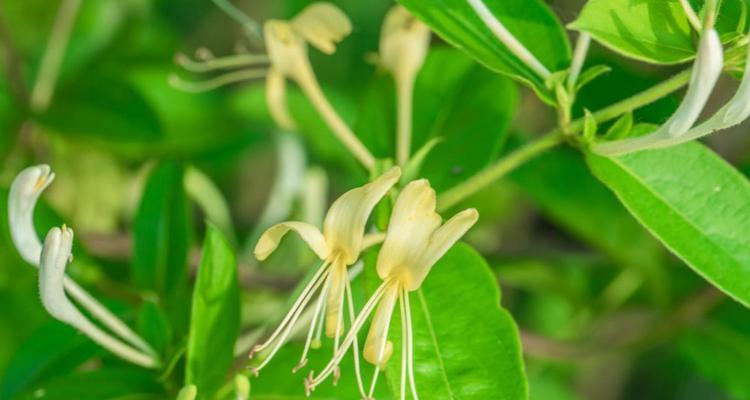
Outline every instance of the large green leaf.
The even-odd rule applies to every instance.
[[[237,280],[237,265],[234,253],[227,241],[216,227],[209,225],[203,248],[203,254],[199,267],[193,297],[190,332],[187,347],[186,384],[194,384],[198,387],[199,399],[209,399],[221,385],[233,361],[233,349],[239,330],[240,309],[239,288]]]
[[[152,373],[138,369],[128,368],[111,368],[77,373],[67,376],[63,376],[35,388],[19,398],[31,400],[41,398],[55,400],[66,400],[70,399],[85,400],[116,399],[163,399],[165,395],[164,390]]]
[[[494,277],[484,259],[468,245],[458,244],[445,255],[434,267],[420,289],[410,294],[412,321],[414,332],[414,362],[416,385],[421,399],[501,399],[516,400],[528,398],[528,389],[517,328],[510,314],[500,306],[500,293]],[[392,357],[385,371],[395,397],[399,397],[401,342],[401,327],[398,307],[394,313],[389,336],[394,345]],[[366,261],[369,274],[374,270],[375,254],[371,251]]]
[[[545,102],[554,103],[554,95],[546,88],[542,79],[508,50],[494,35],[465,0],[401,0],[402,4],[428,25],[449,43],[462,50],[490,69],[513,77],[529,85],[536,90]],[[541,0],[486,0],[485,4],[512,34],[551,72],[567,68],[570,60],[570,47],[566,34],[556,17]]]
[[[441,140],[428,154],[422,163],[419,176],[428,178],[435,189],[441,191],[461,182],[476,173],[496,158],[507,137],[508,127],[515,112],[518,95],[514,84],[509,79],[490,72],[474,63],[471,59],[452,49],[441,48],[431,51],[416,81],[413,102],[412,155],[430,140],[437,139]],[[356,128],[364,143],[380,157],[393,157],[396,131],[396,100],[393,80],[389,75],[375,79],[368,93],[361,102]]]
[[[686,61],[692,58],[696,51],[691,34],[691,27],[678,0],[647,1],[643,0],[590,0],[585,5],[578,19],[571,24],[571,28],[589,33],[593,38],[607,46],[627,56],[649,62],[660,64],[671,64]]]
[[[148,179],[134,223],[134,250],[132,266],[132,273],[135,283],[142,289],[154,291],[162,296],[170,319],[181,332],[186,326],[187,313],[184,305],[187,300],[187,257],[190,244],[190,229],[189,206],[183,183],[183,167],[175,162],[165,162],[155,167]]]
[[[665,149],[643,151],[614,158],[606,158],[594,155],[588,155],[588,162],[595,175],[612,189],[629,211],[668,248],[707,280],[741,303],[750,306],[750,184],[745,177],[710,150],[698,143],[694,142]],[[630,242],[623,242],[623,246],[631,246]]]

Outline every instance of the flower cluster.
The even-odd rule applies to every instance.
[[[323,262],[277,328],[265,343],[254,348],[250,356],[268,350],[265,360],[252,369],[256,374],[265,366],[284,343],[304,310],[317,294],[305,345],[299,364],[294,368],[293,373],[306,365],[309,348],[318,346],[323,332],[334,341],[333,356],[327,366],[316,376],[311,372],[304,382],[308,395],[331,374],[338,380],[340,362],[349,349],[353,349],[357,382],[364,398],[372,398],[378,375],[392,355],[393,347],[388,338],[391,318],[398,301],[402,324],[402,374],[401,391],[405,392],[407,374],[413,398],[417,398],[413,367],[413,333],[408,293],[419,289],[431,268],[478,219],[478,213],[473,209],[464,210],[442,224],[440,216],[435,212],[437,196],[427,180],[417,180],[406,185],[396,199],[386,233],[365,235],[366,222],[375,205],[389,192],[400,176],[400,168],[394,167],[369,184],[349,191],[333,203],[327,215],[322,233],[313,226],[300,222],[285,222],[269,228],[260,239],[254,252],[261,261],[275,250],[283,236],[291,230],[297,232]],[[350,279],[346,269],[356,262],[363,249],[383,241],[377,260],[377,272],[382,282],[355,318]],[[368,390],[363,386],[359,365],[359,348],[357,335],[372,314],[373,318],[362,352],[363,358],[375,366],[375,372]],[[349,331],[341,340],[345,330],[344,309],[348,307]]]

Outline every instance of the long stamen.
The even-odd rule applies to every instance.
[[[406,316],[407,338],[408,345],[407,358],[408,370],[410,386],[413,400],[418,400],[413,367],[413,329],[411,316],[409,296],[408,291],[404,288],[404,295]]]
[[[252,372],[257,376],[260,370],[266,366],[277,352],[281,348],[292,331],[295,324],[299,318],[302,312],[313,295],[325,280],[320,278],[311,291],[307,293],[307,295],[301,306],[297,308],[294,314],[287,325],[287,327],[275,343],[274,347],[272,349],[261,364],[253,368],[252,367]],[[328,272],[324,275],[327,276]]]
[[[355,371],[358,386],[361,394],[364,396],[365,392],[364,387],[362,380],[359,362],[359,354],[358,341],[355,335],[353,343],[353,351]],[[347,280],[345,288],[346,292],[348,305],[350,322],[353,325],[356,318],[354,307],[352,292],[350,280]]]
[[[323,263],[292,306],[289,312],[285,316],[277,328],[264,344],[255,346],[251,351],[248,358],[253,358],[253,355],[265,349],[275,339],[292,317],[307,295],[321,278],[322,274],[327,273],[329,262],[325,261]]]
[[[340,284],[343,285],[339,298],[339,307],[337,319],[336,324],[334,342],[334,354],[338,351],[340,338],[343,334],[343,320],[344,302],[346,287],[346,282],[348,282],[348,275],[344,269],[339,276],[345,281]],[[337,367],[334,371],[334,377],[333,384],[336,385],[340,377],[340,368]],[[344,265],[343,268],[347,268]]]
[[[173,74],[169,76],[169,84],[175,88],[184,91],[194,93],[199,93],[209,91],[229,84],[248,80],[264,78],[267,73],[268,69],[250,69],[231,72],[208,80],[197,82],[191,82],[183,80],[178,76]]]
[[[316,303],[315,309],[306,340],[303,352],[299,362],[293,369],[292,372],[295,373],[307,364],[307,356],[315,329],[318,324],[318,319],[323,317],[321,314],[326,297],[331,285],[331,282],[333,275],[329,273],[325,284]]]
[[[355,339],[359,329],[362,327],[367,319],[373,311],[375,307],[383,296],[387,283],[384,282],[376,291],[368,301],[353,324],[344,340],[340,349],[316,378],[311,370],[310,376],[305,381],[305,389],[308,394],[318,385],[330,375],[343,357],[346,351]]]
[[[268,64],[270,60],[266,54],[241,54],[219,58],[211,58],[201,61],[196,61],[191,59],[186,55],[178,52],[175,56],[175,63],[192,72],[207,72],[215,70],[229,69],[256,65],[261,64]]]
[[[406,390],[407,355],[408,346],[407,341],[408,333],[407,331],[405,306],[404,301],[404,296],[400,293],[399,297],[400,315],[401,319],[402,337],[402,352],[401,367],[400,390],[400,396],[401,400],[405,400]]]

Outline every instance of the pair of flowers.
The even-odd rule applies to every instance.
[[[255,248],[255,255],[260,260],[266,259],[277,247],[284,236],[290,231],[297,232],[323,262],[292,306],[277,328],[266,341],[252,350],[250,357],[259,352],[267,351],[264,361],[252,369],[256,374],[267,365],[273,356],[285,342],[305,309],[314,301],[312,318],[308,330],[305,346],[295,372],[306,365],[309,348],[319,346],[323,332],[333,340],[334,355],[325,368],[316,376],[312,373],[304,380],[307,394],[333,373],[335,381],[339,374],[339,364],[349,348],[353,348],[356,378],[363,397],[371,399],[380,370],[385,367],[393,352],[393,345],[388,339],[391,318],[398,301],[400,309],[403,333],[401,383],[402,398],[405,394],[407,374],[413,398],[417,398],[413,367],[413,333],[409,300],[409,293],[419,288],[432,267],[478,220],[478,212],[472,208],[460,212],[443,224],[436,210],[436,194],[425,179],[412,181],[403,188],[395,201],[386,234],[364,234],[367,221],[374,208],[391,190],[401,177],[400,168],[394,167],[370,183],[345,193],[332,204],[326,216],[322,232],[312,225],[301,222],[283,222],[268,229],[261,237]],[[381,242],[382,246],[377,258],[377,274],[383,281],[356,316],[352,299],[352,292],[348,270],[359,258],[363,249]],[[374,376],[368,390],[363,386],[359,365],[359,347],[357,335],[373,312],[374,316],[363,349],[363,358],[375,366]],[[349,332],[345,335],[345,311],[350,322]]]

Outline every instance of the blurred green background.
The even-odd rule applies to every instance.
[[[4,0],[0,2],[0,202],[6,210],[7,189],[16,173],[30,164],[49,163],[57,175],[36,215],[40,233],[62,221],[75,228],[79,242],[70,274],[134,326],[147,327],[153,295],[132,284],[131,264],[137,264],[137,235],[148,237],[148,226],[139,228],[139,219],[150,218],[143,206],[147,179],[155,196],[174,196],[168,223],[184,223],[188,230],[157,245],[184,247],[191,271],[197,265],[206,211],[190,203],[181,209],[183,169],[194,167],[212,179],[229,205],[233,227],[223,227],[239,250],[243,332],[251,332],[284,311],[289,293],[314,261],[298,241],[290,241],[283,254],[261,267],[251,259],[251,243],[267,220],[272,189],[282,178],[317,182],[282,211],[281,217],[301,216],[319,221],[328,201],[365,178],[301,95],[290,93],[291,109],[303,128],[295,134],[277,132],[266,110],[263,81],[242,82],[197,95],[178,90],[167,84],[170,73],[194,81],[207,78],[174,65],[175,54],[206,48],[218,56],[244,49],[263,50],[209,0],[83,0],[48,105],[33,110],[29,105],[60,2],[47,0]],[[464,204],[478,207],[483,218],[467,239],[489,260],[503,289],[503,305],[510,310],[521,331],[532,399],[750,399],[750,312],[721,295],[673,257],[631,218],[608,190],[592,177],[575,151],[559,148],[532,162]],[[40,306],[35,270],[24,263],[12,247],[3,210],[0,255],[0,398],[125,398],[124,393],[145,393],[142,397],[172,397],[182,382],[178,373],[155,377],[123,365],[69,328],[52,320]],[[326,94],[378,157],[388,156],[393,140],[369,133],[394,124],[391,81],[367,59],[377,48],[382,19],[391,1],[335,1],[351,18],[355,30],[330,57],[311,50],[312,61]],[[466,59],[468,81],[454,97],[480,92],[487,82],[506,88],[502,103],[476,105],[507,139],[498,145],[508,147],[555,126],[555,115],[528,90],[505,78],[493,77]],[[652,85],[678,69],[646,67],[593,44],[589,62],[609,64],[614,70],[585,88],[580,100],[595,109]],[[710,145],[740,169],[750,174],[750,137],[747,123],[708,140]],[[237,6],[257,20],[291,17],[309,2],[299,0],[255,1],[236,1]],[[659,122],[671,113],[680,98],[674,95],[636,112],[638,121]],[[171,332],[156,332],[165,354],[173,354],[185,333],[179,315],[170,314]],[[547,1],[564,23],[573,19],[582,5],[582,0]],[[256,384],[258,393],[285,382],[282,372],[270,372]],[[732,79],[723,77],[721,93],[712,103],[719,106],[732,92]],[[463,58],[434,36],[433,45],[447,58]],[[450,129],[461,132],[475,106],[469,104],[466,118],[455,118]],[[434,100],[434,93],[418,91],[414,100],[422,105]],[[440,190],[462,179],[458,173],[434,184]],[[415,108],[419,119],[429,122],[439,117]],[[425,142],[427,132],[414,132],[418,142]],[[446,78],[433,71],[435,85]],[[149,179],[155,169],[162,172],[158,179]],[[484,164],[505,150],[499,148]]]

